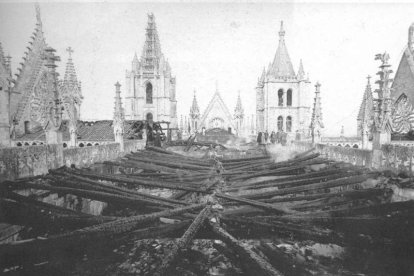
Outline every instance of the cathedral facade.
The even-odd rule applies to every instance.
[[[262,132],[283,131],[287,133],[289,137],[293,137],[297,133],[307,135],[310,125],[310,92],[310,81],[305,75],[302,62],[296,75],[285,44],[285,34],[282,21],[279,35],[279,44],[273,62],[268,66],[267,70],[264,68],[256,88],[256,117],[257,131]]]
[[[135,53],[132,63],[131,70],[127,70],[126,79],[125,116],[127,120],[149,120],[170,122],[172,128],[177,127],[176,79],[172,75],[171,67],[162,52],[155,21],[154,14],[149,14],[146,32],[146,38],[140,60]]]
[[[194,95],[192,105],[190,109],[188,127],[192,132],[200,132],[212,130],[223,130],[231,134],[234,134],[238,136],[243,136],[245,133],[244,114],[240,94],[238,96],[233,116],[222,98],[217,87],[216,90],[202,115],[200,112],[195,92]],[[185,127],[180,127],[185,130]]]

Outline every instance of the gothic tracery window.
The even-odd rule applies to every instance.
[[[146,88],[146,103],[148,104],[152,104],[153,102],[153,88],[151,83],[147,83]]]

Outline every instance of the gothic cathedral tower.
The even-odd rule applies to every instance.
[[[295,73],[285,43],[285,32],[283,28],[283,23],[282,21],[279,33],[279,45],[274,58],[273,63],[269,64],[268,69],[263,71],[256,88],[256,109],[257,131],[285,131],[292,139],[297,132],[304,134],[308,129],[310,122],[310,106],[309,97],[310,81],[306,78],[302,63],[300,62],[298,73]]]
[[[176,79],[172,75],[169,63],[166,61],[162,52],[155,22],[155,18],[153,14],[148,14],[148,21],[146,31],[146,38],[140,60],[139,61],[136,53],[132,62],[132,66],[131,70],[126,72],[126,93],[125,118],[128,120],[149,120],[170,122],[172,127],[177,127],[177,122],[176,107],[177,103],[176,98]]]

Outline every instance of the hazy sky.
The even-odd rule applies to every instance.
[[[178,114],[188,114],[194,89],[196,90],[201,111],[206,107],[214,92],[216,79],[223,98],[232,114],[236,103],[237,93],[240,90],[246,114],[255,114],[255,87],[262,68],[272,61],[277,48],[280,20],[284,21],[287,47],[296,72],[301,58],[312,83],[312,98],[316,80],[321,83],[322,109],[327,135],[339,135],[342,124],[346,135],[354,135],[356,131],[356,117],[365,87],[368,73],[376,78],[378,62],[374,61],[375,54],[386,51],[390,54],[392,67],[396,71],[407,40],[409,26],[414,20],[414,4],[278,3],[173,3],[64,3],[40,2],[44,34],[48,44],[55,49],[62,60],[58,69],[63,74],[67,57],[66,47],[70,46],[75,50],[73,57],[84,96],[81,112],[82,119],[111,119],[113,114],[114,82],[125,83],[125,70],[129,69],[135,52],[140,56],[144,41],[147,13],[154,12],[163,53],[170,63],[177,82]],[[0,37],[5,53],[11,55],[14,74],[19,64],[35,26],[35,9],[33,3],[0,3]]]

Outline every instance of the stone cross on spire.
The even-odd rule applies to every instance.
[[[72,53],[74,53],[74,49],[73,51],[72,47],[69,46],[66,50],[67,51],[69,55],[69,59],[73,58],[72,57],[72,55],[71,57]]]
[[[281,21],[280,29],[279,34],[279,36],[280,40],[284,40],[285,32],[283,26],[283,21]]]

